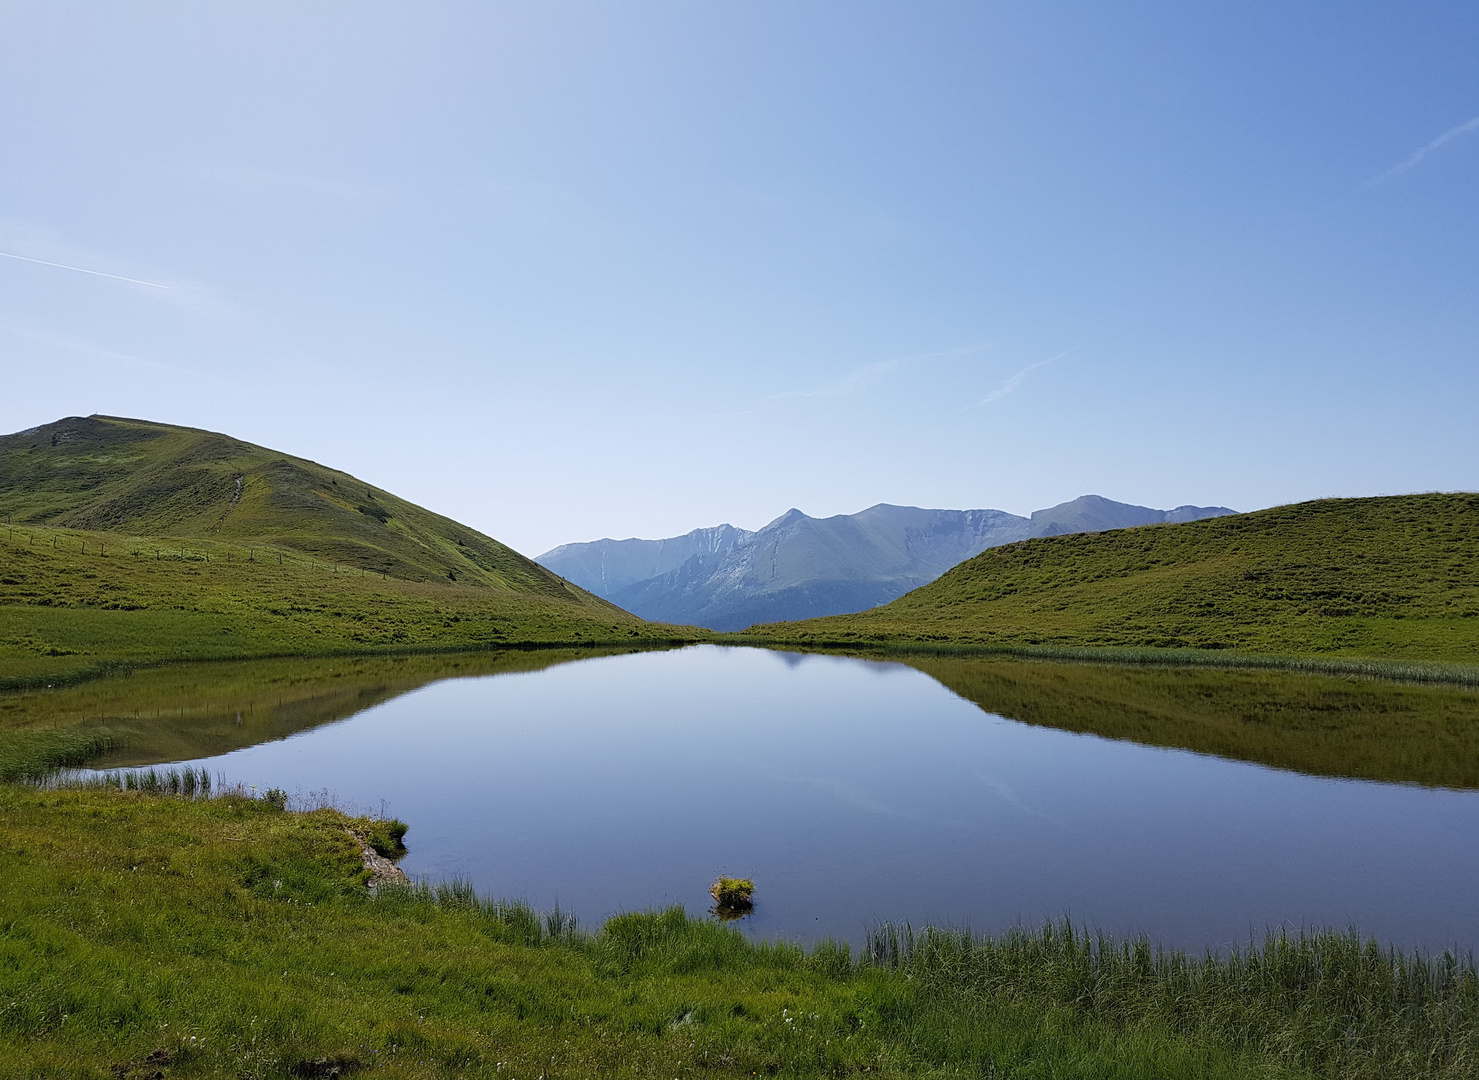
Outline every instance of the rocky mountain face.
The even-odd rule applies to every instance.
[[[1130,505],[1091,495],[1022,517],[997,510],[937,510],[879,504],[855,514],[816,519],[794,508],[754,533],[725,524],[662,540],[607,540],[561,545],[535,560],[572,582],[646,619],[703,626],[717,630],[739,630],[754,624],[861,611],[888,602],[935,579],[950,568],[988,548],[1029,538],[1193,520],[1235,513],[1227,508],[1184,506],[1168,511]]]
[[[562,545],[538,557],[536,561],[549,568],[555,565],[568,566],[580,581],[593,583],[583,587],[604,597],[613,595],[639,583],[660,577],[678,569],[695,557],[712,559],[721,556],[757,534],[724,523],[716,527],[696,529],[682,536],[655,540],[637,539],[609,540]]]

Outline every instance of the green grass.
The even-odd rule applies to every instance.
[[[908,973],[920,993],[966,1034],[986,1011],[1006,1005],[1051,1008],[1070,1003],[1077,1016],[1121,1031],[1151,1026],[1321,1075],[1376,1078],[1421,1075],[1472,1076],[1479,1070],[1479,981],[1471,956],[1403,954],[1352,932],[1271,933],[1260,943],[1227,954],[1192,957],[1178,951],[1156,949],[1148,940],[1120,941],[1081,932],[1067,923],[987,939],[956,931],[929,930],[916,935],[910,928],[885,925],[871,934],[867,953],[874,962]]]
[[[152,544],[143,539],[31,527],[0,533],[0,690],[52,685],[107,673],[118,666],[279,656],[319,656],[493,648],[524,644],[596,644],[696,640],[703,632],[649,623],[577,590],[556,596],[451,581],[410,581],[335,568],[285,555],[283,563],[263,559],[272,549],[257,548],[255,561],[248,561],[248,549],[199,540],[190,547],[211,559],[155,559]]]
[[[736,931],[674,911],[621,915],[585,932],[570,917],[482,899],[455,883],[369,893],[353,829],[373,826],[328,809],[296,814],[235,794],[189,798],[100,787],[49,790],[0,785],[0,841],[7,859],[0,881],[0,1074],[17,1077],[299,1076],[362,1068],[404,1077],[764,1076],[1117,1077],[1455,1077],[1472,1075],[1478,1021],[1472,967],[1379,954],[1351,938],[1325,935],[1219,960],[1156,954],[1143,943],[1095,944],[1055,929],[988,941],[941,933],[910,937],[884,927],[862,956],[828,944],[811,950],[749,941]]]
[[[1395,497],[1325,500],[1188,523],[1036,539],[991,549],[889,604],[858,614],[755,627],[737,640],[820,645],[901,644],[1063,651],[1113,650],[1184,656],[1191,650],[1225,664],[1256,658],[1370,660],[1401,665],[1474,664],[1479,660],[1479,495],[1433,494]]]
[[[243,548],[243,557],[253,545],[272,549],[263,558],[287,551],[312,562],[383,573],[402,580],[459,581],[559,598],[572,595],[568,583],[491,538],[334,469],[213,432],[130,419],[96,416],[71,418],[0,438],[0,514],[16,525],[42,525],[85,533],[151,538],[151,547],[187,560],[204,554],[198,545],[165,541],[204,539]]]
[[[696,639],[701,631],[650,624],[572,585],[497,541],[335,470],[210,432],[106,417],[74,418],[0,439],[0,664],[0,691],[75,682],[125,667],[190,660],[493,648],[518,644],[577,644]]]

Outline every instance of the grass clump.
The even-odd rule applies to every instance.
[[[409,829],[408,824],[397,819],[376,819],[369,822],[363,834],[367,843],[380,855],[387,858],[395,858],[406,853],[404,838]]]
[[[754,881],[747,878],[738,878],[721,875],[708,889],[715,903],[713,911],[722,921],[743,917],[753,911]]]
[[[463,882],[384,885],[372,899],[355,831],[367,824],[329,809],[290,813],[231,791],[193,799],[122,787],[39,788],[0,785],[0,842],[9,857],[0,894],[0,1075],[110,1077],[148,1068],[174,1076],[224,1075],[281,1078],[366,1068],[396,1077],[765,1076],[975,1076],[1163,1078],[1338,1076],[1447,1077],[1471,1076],[1479,1022],[1472,963],[1451,957],[1428,959],[1380,950],[1349,935],[1274,939],[1255,950],[1196,960],[1137,944],[1088,939],[1065,926],[992,938],[884,926],[856,957],[845,947],[756,942],[712,920],[695,920],[679,909],[622,914],[586,930],[566,913],[484,898]]]
[[[1199,653],[1215,663],[1243,656],[1340,658],[1472,665],[1479,654],[1479,494],[1431,494],[1374,498],[1324,500],[1193,522],[1032,539],[987,550],[892,603],[866,612],[750,628],[749,638],[783,643],[972,646],[1033,650],[1140,650],[1150,654]]]
[[[213,782],[207,770],[190,768],[151,768],[144,770],[134,770],[105,774],[97,780],[100,785],[126,791],[135,791],[153,794],[181,796],[187,798],[210,797]]]

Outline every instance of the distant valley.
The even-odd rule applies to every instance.
[[[753,624],[858,612],[890,602],[987,549],[1025,539],[1196,520],[1236,513],[1225,507],[1182,506],[1168,512],[1088,495],[1023,517],[998,510],[941,510],[878,504],[856,514],[817,519],[794,508],[755,532],[724,524],[665,539],[602,540],[562,545],[537,557],[535,561],[581,587],[645,619],[701,626],[720,631],[741,630]]]

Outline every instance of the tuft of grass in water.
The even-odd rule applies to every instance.
[[[81,777],[64,770],[36,778],[38,786],[51,790],[70,788],[94,788],[159,795],[180,796],[188,799],[212,797],[213,780],[206,769],[187,766],[182,768],[152,767],[147,769],[119,770]]]
[[[738,878],[721,875],[709,888],[709,892],[715,903],[711,912],[723,921],[729,921],[744,917],[753,911],[754,881],[747,878]]]
[[[721,875],[710,888],[710,894],[717,903],[730,906],[752,904],[755,883],[751,879],[730,877]]]

